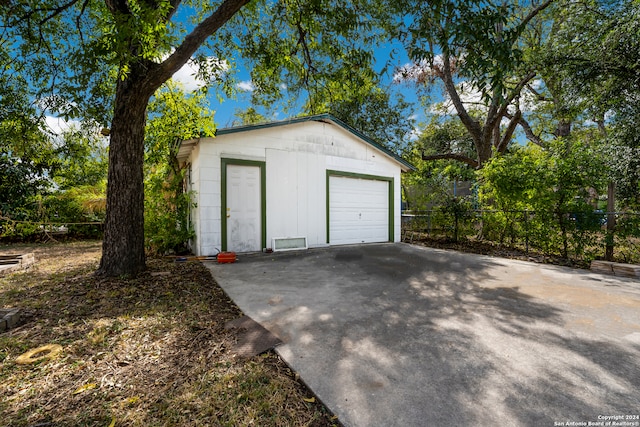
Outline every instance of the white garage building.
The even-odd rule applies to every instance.
[[[401,172],[411,170],[413,166],[331,115],[318,115],[271,123],[219,129],[215,137],[182,141],[178,156],[179,161],[188,168],[188,187],[195,192],[195,205],[190,215],[196,234],[190,246],[196,255],[213,255],[220,251],[250,252],[268,249],[279,250],[332,245],[400,241]]]

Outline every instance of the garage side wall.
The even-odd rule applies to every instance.
[[[192,218],[196,231],[193,248],[198,255],[209,255],[217,253],[222,247],[222,220],[221,158],[265,162],[266,166],[266,246],[271,247],[272,238],[291,237],[306,237],[309,247],[327,246],[327,170],[341,171],[355,174],[381,176],[393,178],[394,216],[393,241],[400,241],[400,166],[394,161],[341,127],[327,123],[310,121],[289,125],[254,129],[247,131],[223,134],[215,138],[203,138],[191,155],[193,189],[197,191],[197,206],[193,211]]]

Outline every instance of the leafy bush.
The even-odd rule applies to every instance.
[[[36,241],[42,239],[43,232],[41,228],[38,224],[27,222],[22,222],[6,220],[0,221],[0,238],[4,241],[13,242]]]
[[[186,251],[188,242],[194,235],[194,231],[189,222],[189,214],[192,204],[192,193],[182,191],[184,173],[174,175],[167,181],[165,173],[153,173],[147,179],[145,189],[145,240],[147,249],[150,253],[161,254],[171,251],[178,253]]]
[[[213,120],[213,113],[208,107],[208,102],[204,93],[193,93],[188,95],[174,84],[169,84],[156,94],[149,106],[151,117],[147,124],[145,139],[145,238],[146,247],[149,252],[162,254],[169,251],[182,252],[188,250],[188,241],[195,235],[188,219],[192,204],[192,194],[183,189],[185,169],[181,168],[177,158],[180,140],[215,135],[215,124]]]
[[[589,189],[602,189],[606,178],[606,170],[597,152],[586,143],[559,138],[551,142],[546,149],[531,145],[517,148],[502,156],[497,156],[480,171],[480,199],[485,208],[501,211],[484,223],[483,236],[497,238],[502,244],[507,237],[514,243],[520,239],[540,248],[546,253],[559,253],[567,259],[570,252],[578,258],[595,256],[587,251],[597,243],[597,235],[601,226],[599,214],[595,210]],[[526,212],[531,212],[526,221],[522,221]]]
[[[473,216],[473,211],[471,202],[465,198],[450,196],[445,200],[444,204],[440,205],[436,211],[444,217],[445,223],[450,225],[449,230],[452,238],[454,242],[457,242],[460,236],[469,234],[469,231],[472,227],[470,220]]]
[[[78,187],[65,191],[60,191],[42,196],[38,195],[31,197],[28,204],[22,207],[24,215],[16,215],[20,220],[13,218],[5,220],[0,226],[0,239],[11,241],[36,241],[46,239],[53,235],[60,236],[59,232],[63,230],[65,235],[76,238],[101,238],[103,229],[102,225],[105,213],[104,194],[105,185],[103,183],[97,186]]]

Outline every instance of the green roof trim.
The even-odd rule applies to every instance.
[[[218,129],[215,136],[268,128],[314,121],[327,123],[327,122],[335,124],[387,155],[403,165],[410,170],[416,170],[415,166],[369,137],[333,116],[329,114],[320,114],[318,115],[306,116],[271,122]]]

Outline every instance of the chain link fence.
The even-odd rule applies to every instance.
[[[61,238],[96,239],[102,238],[104,230],[104,222],[75,222],[29,221],[16,220],[0,215],[0,242],[33,242],[53,240]]]
[[[402,211],[402,231],[403,241],[412,243],[427,239],[445,239],[453,241],[475,240],[488,241],[499,245],[518,249],[528,253],[532,251],[578,261],[590,261],[594,259],[604,259],[607,246],[613,246],[614,261],[640,264],[640,212],[604,212],[600,211],[568,212],[517,211],[489,210],[453,209],[443,208],[423,211]],[[606,228],[609,217],[616,222],[612,231]]]

